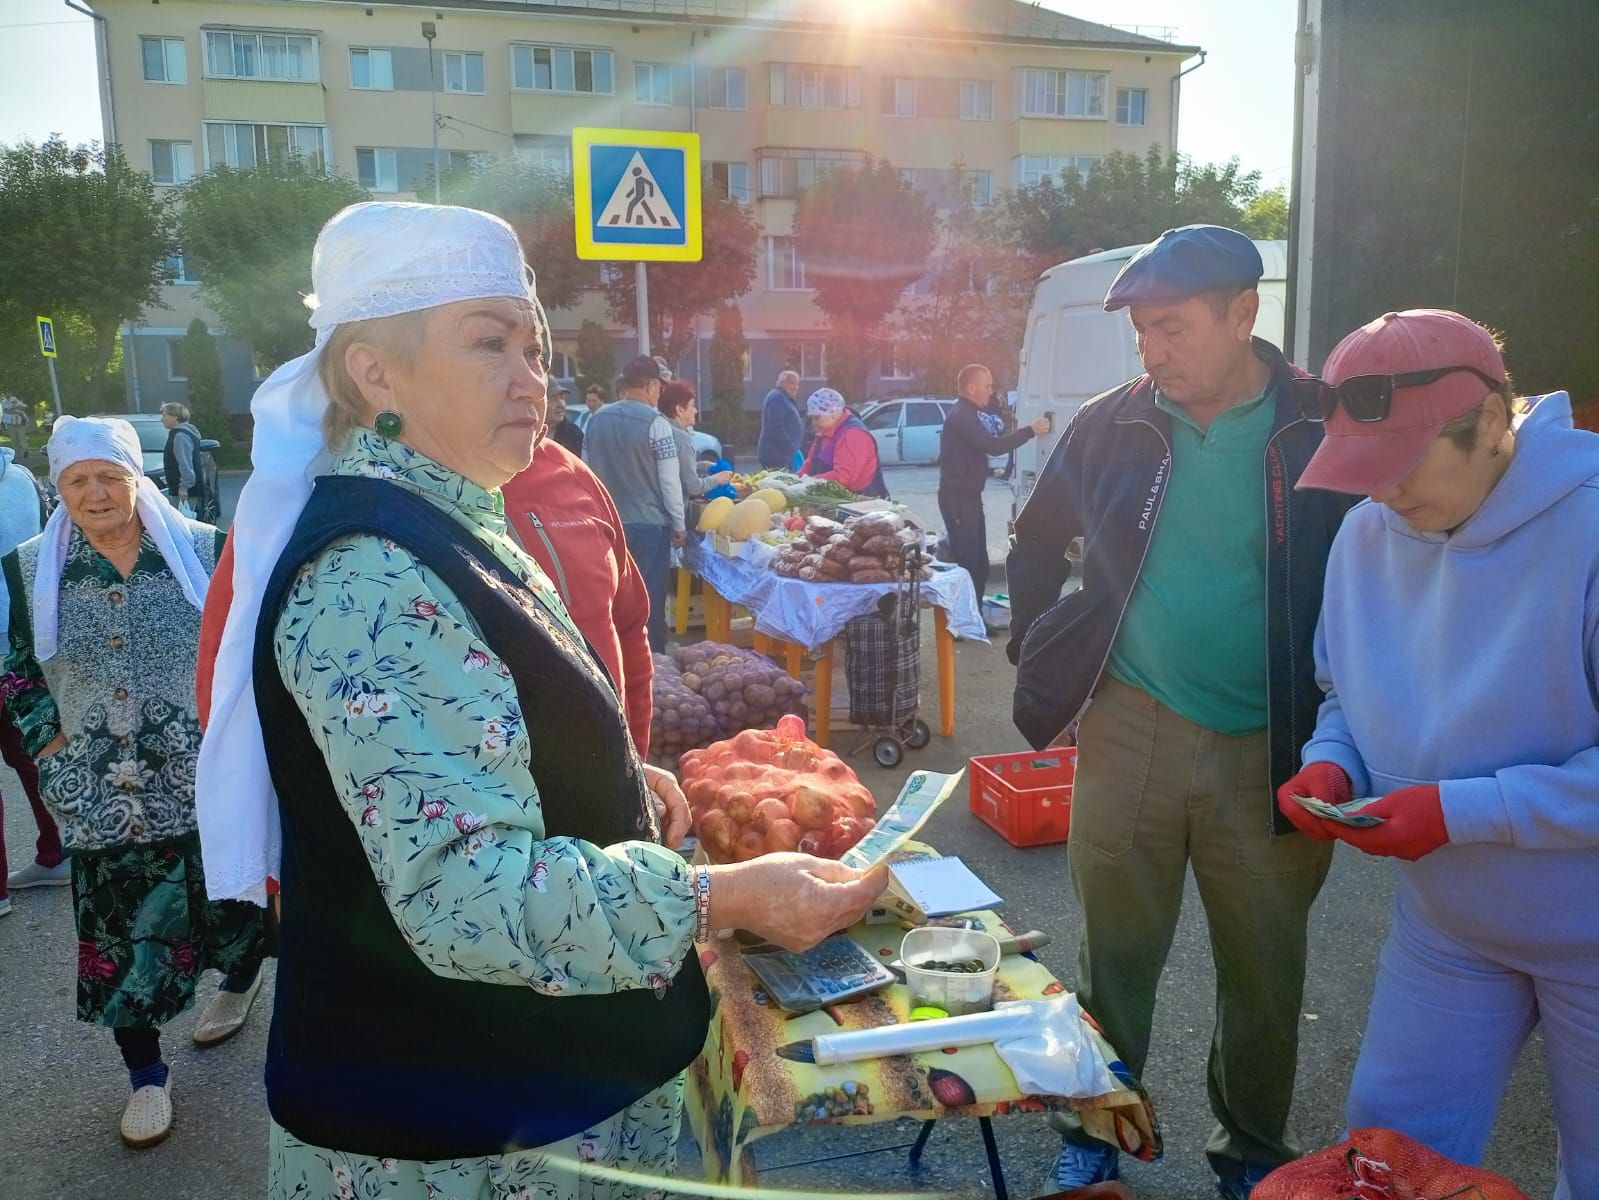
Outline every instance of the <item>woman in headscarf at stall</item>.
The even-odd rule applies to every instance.
[[[320,233],[313,259],[315,349],[278,370],[255,394],[254,472],[241,497],[235,524],[234,597],[217,656],[213,716],[200,767],[201,826],[213,894],[263,901],[269,874],[283,882],[279,964],[266,1079],[271,1118],[268,1195],[297,1200],[599,1196],[661,1192],[674,1167],[683,1070],[703,1049],[710,1011],[693,944],[721,926],[748,929],[788,947],[807,946],[863,915],[885,880],[805,855],[777,855],[728,868],[691,868],[672,850],[688,827],[687,807],[673,777],[639,762],[612,682],[579,636],[552,582],[509,536],[501,486],[528,466],[545,413],[549,335],[514,233],[501,219],[465,208],[366,202],[343,210]]]
[[[225,972],[222,988],[194,1027],[194,1042],[218,1044],[242,1028],[259,986],[263,947],[261,913],[249,904],[207,902],[195,808],[195,768],[200,735],[193,684],[200,615],[221,537],[216,528],[182,517],[144,474],[139,437],[126,420],[60,417],[48,444],[50,475],[62,500],[41,533],[3,559],[9,603],[8,706],[39,769],[41,796],[58,821],[71,866],[78,951],[77,1017],[110,1028],[129,1071],[131,1094],[120,1122],[121,1138],[133,1147],[151,1146],[167,1137],[172,1119],[170,1070],[162,1058],[159,1028],[193,1004],[197,978],[209,967]]]
[[[816,434],[807,458],[801,468],[800,474],[835,481],[857,495],[886,499],[889,494],[880,465],[876,441],[859,417],[849,410],[842,394],[831,388],[822,388],[812,393],[807,402],[807,411]]]

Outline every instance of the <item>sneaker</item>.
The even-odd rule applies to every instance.
[[[53,867],[46,867],[34,862],[11,873],[6,880],[9,890],[19,890],[42,886],[63,886],[71,884],[71,869],[69,860],[65,859]]]
[[[1218,1177],[1216,1186],[1219,1194],[1224,1200],[1248,1200],[1254,1188],[1260,1184],[1275,1168],[1252,1164],[1245,1164],[1241,1178],[1223,1179]]]
[[[12,912],[13,908],[12,899],[8,896],[0,897],[0,917],[8,915]]]
[[[171,1088],[171,1070],[163,1085],[149,1085],[135,1090],[130,1097],[121,1119],[119,1130],[122,1140],[131,1148],[147,1148],[165,1140],[170,1131],[172,1121]]]
[[[261,986],[264,971],[258,970],[254,980],[245,992],[219,991],[197,1021],[192,1036],[195,1044],[204,1047],[214,1046],[234,1036],[243,1026]]]
[[[1119,1151],[1114,1147],[1104,1143],[1084,1145],[1063,1137],[1060,1153],[1055,1164],[1052,1176],[1053,1184],[1058,1190],[1065,1191],[1119,1179]]]

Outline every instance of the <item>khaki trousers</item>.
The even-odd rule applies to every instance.
[[[1274,1167],[1301,1154],[1289,1125],[1305,970],[1307,915],[1330,866],[1333,843],[1271,833],[1272,804],[1265,733],[1231,737],[1192,723],[1140,690],[1106,677],[1081,721],[1069,849],[1071,877],[1085,919],[1078,978],[1078,995],[1130,1069],[1141,1076],[1147,1059],[1157,986],[1178,922],[1186,871],[1191,861],[1208,924],[1216,973],[1216,1023],[1209,1051],[1208,1093],[1218,1125],[1206,1148],[1218,1177],[1238,1180],[1244,1167]],[[1070,1137],[1075,1124],[1062,1116],[1056,1125]]]

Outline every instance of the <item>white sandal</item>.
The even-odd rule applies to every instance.
[[[120,1122],[120,1136],[129,1147],[142,1149],[153,1146],[166,1139],[170,1131],[173,1113],[170,1096],[171,1086],[171,1073],[169,1067],[168,1078],[163,1085],[147,1085],[134,1091],[128,1101]]]
[[[219,990],[197,1021],[192,1036],[195,1044],[203,1047],[214,1046],[229,1039],[242,1028],[260,989],[264,972],[258,970],[256,977],[248,989],[241,993]]]

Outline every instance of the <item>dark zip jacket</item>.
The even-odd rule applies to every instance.
[[[982,420],[982,409],[964,400],[957,400],[946,419],[941,432],[939,491],[979,497],[985,486],[989,472],[989,457],[1009,453],[1034,437],[1031,426],[1023,425],[1011,433],[996,436],[989,433]]]
[[[1035,748],[1043,748],[1081,714],[1101,677],[1147,553],[1171,471],[1171,416],[1155,406],[1153,381],[1144,375],[1087,402],[1070,421],[1017,520],[1006,571],[1013,618],[1007,656],[1019,667],[1012,714],[1017,727]],[[1312,734],[1322,694],[1315,681],[1312,647],[1321,604],[1325,566],[1334,535],[1354,498],[1324,491],[1296,491],[1293,486],[1320,442],[1323,427],[1302,417],[1288,385],[1297,372],[1272,345],[1256,338],[1255,351],[1271,368],[1276,416],[1263,461],[1267,525],[1268,746],[1272,792],[1299,770],[1301,750]],[[1077,537],[1083,537],[1082,588],[1061,597],[1072,568],[1065,551]],[[1269,794],[1263,800],[1278,831],[1290,830]]]

